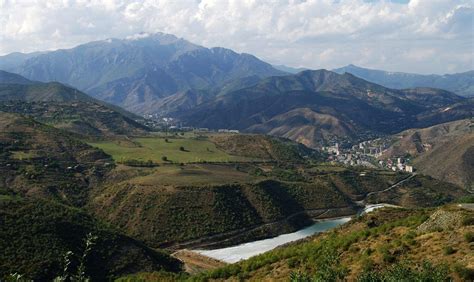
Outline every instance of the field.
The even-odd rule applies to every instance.
[[[223,151],[217,148],[215,144],[207,140],[187,138],[175,138],[150,137],[146,138],[138,138],[130,140],[119,140],[98,142],[89,144],[102,150],[113,157],[117,162],[123,162],[128,160],[151,161],[155,163],[167,163],[171,162],[176,163],[211,162],[234,162],[249,161],[252,159],[243,157],[230,155]],[[162,159],[166,156],[166,161]]]
[[[169,165],[163,165],[158,167],[147,169],[149,174],[135,177],[127,181],[127,183],[146,186],[155,185],[158,183],[161,185],[182,186],[189,185],[218,185],[236,183],[243,183],[252,182],[260,178],[249,175],[246,173],[238,171],[231,165],[209,164],[190,164],[185,166]],[[127,169],[119,166],[117,173],[120,173],[121,169]]]

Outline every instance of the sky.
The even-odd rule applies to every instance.
[[[28,52],[69,48],[91,41],[109,38],[123,38],[141,32],[161,32],[170,33],[206,47],[224,47],[239,52],[250,53],[270,63],[315,69],[323,68],[330,69],[350,64],[379,69],[418,73],[435,73],[439,74],[460,72],[474,69],[474,0],[221,0],[150,0],[134,1],[112,0],[0,0],[0,55],[16,52]]]

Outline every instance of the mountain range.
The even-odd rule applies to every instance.
[[[206,48],[169,34],[158,33],[150,34],[143,33],[123,39],[110,39],[88,43],[69,49],[29,54],[14,53],[0,58],[0,68],[19,74],[30,80],[43,82],[56,81],[76,88],[96,98],[93,102],[105,101],[107,107],[112,108],[111,104],[119,106],[140,115],[151,114],[162,117],[173,117],[190,126],[214,128],[231,128],[249,132],[270,134],[289,138],[313,147],[332,139],[364,139],[382,134],[392,134],[414,126],[423,127],[472,116],[473,102],[455,94],[469,96],[474,84],[472,72],[439,76],[433,75],[429,76],[371,70],[350,65],[333,71],[319,70],[314,71],[272,66],[249,54],[239,54],[226,48]],[[22,78],[4,75],[3,80],[13,82]],[[31,83],[24,80],[20,84]],[[120,113],[129,117],[129,113]]]
[[[439,75],[432,74],[430,75],[424,75],[411,73],[393,72],[364,68],[350,64],[344,67],[335,69],[332,71],[342,74],[347,72],[371,82],[379,84],[389,88],[400,89],[418,87],[427,87],[444,89],[466,97],[470,97],[474,96],[474,70],[460,73]]]
[[[33,55],[20,55],[0,57],[0,69],[20,74],[31,80],[36,80],[45,82],[56,81],[70,85],[88,93],[98,99],[121,106],[139,113],[149,104],[172,94],[190,89],[208,89],[218,87],[232,80],[250,76],[265,77],[286,74],[268,64],[249,54],[239,54],[224,48],[205,48],[168,34],[157,33],[153,34],[141,34],[124,39],[111,39],[84,44],[71,49],[40,53]]]
[[[474,100],[460,96],[451,91],[427,87],[396,89],[374,83],[347,72],[341,73],[325,70],[306,70],[291,74],[280,71],[252,56],[221,48],[205,48],[166,34],[141,34],[121,40],[113,39],[89,43],[71,49],[29,54],[14,53],[0,58],[0,74],[0,256],[0,281],[59,281],[154,281],[263,280],[332,281],[338,279],[369,281],[408,281],[415,272],[418,280],[472,280],[472,244],[474,237],[472,206],[458,204],[466,199],[472,201],[473,140],[472,123]],[[347,141],[368,140],[380,135],[397,140],[386,153],[393,158],[408,154],[419,174],[327,162],[327,152],[307,148]],[[231,265],[198,256],[193,251],[231,246],[293,232],[320,220],[353,216],[353,220],[341,227]],[[237,129],[247,132],[167,129],[151,133],[139,115],[146,113],[173,118],[185,125],[215,129]],[[399,206],[365,214],[380,203]],[[454,201],[460,202],[440,209],[432,208]],[[368,157],[365,150],[351,156]],[[324,276],[311,278],[315,272],[324,272]],[[195,273],[221,266],[213,272]],[[391,270],[396,276],[380,276]],[[262,133],[284,137],[280,138],[254,133]]]
[[[321,142],[336,138],[343,139],[366,139],[370,136],[394,133],[415,126],[419,123],[432,124],[459,118],[455,109],[447,107],[457,103],[464,103],[466,99],[448,91],[429,88],[420,88],[400,90],[391,89],[366,81],[348,73],[340,74],[325,70],[304,71],[294,75],[281,76],[264,79],[252,86],[227,93],[205,102],[185,111],[179,111],[173,114],[181,120],[195,126],[214,128],[232,128],[255,133],[262,133],[286,137],[312,147],[318,147]],[[472,107],[468,106],[466,111],[459,111],[460,115],[466,117],[472,114]]]

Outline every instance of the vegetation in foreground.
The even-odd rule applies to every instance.
[[[461,209],[455,206],[446,206],[438,210],[428,209],[383,209],[363,216],[337,229],[302,242],[293,244],[252,258],[192,277],[192,280],[249,280],[254,281],[271,280],[286,281],[290,278],[294,281],[333,281],[346,279],[352,281],[429,281],[466,280],[474,279],[474,245],[469,236],[474,229],[474,224],[464,219],[472,216],[472,211]],[[452,251],[446,252],[448,246]]]
[[[99,222],[82,210],[64,205],[44,200],[25,199],[15,195],[8,195],[2,194],[0,198],[0,250],[0,278],[15,273],[21,274],[24,279],[32,279],[36,281],[50,281],[58,275],[69,276],[80,272],[83,277],[89,277],[94,281],[102,280],[142,270],[154,271],[163,270],[176,272],[181,270],[181,263],[164,253],[152,250],[131,238],[122,235],[115,230]],[[86,253],[86,239],[94,235],[93,245]]]

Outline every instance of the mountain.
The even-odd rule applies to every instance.
[[[1,72],[0,81],[0,111],[17,113],[33,117],[39,121],[85,136],[99,136],[103,137],[115,135],[128,135],[143,134],[147,132],[148,128],[135,121],[140,118],[124,110],[95,99],[79,91],[56,82],[46,83],[34,82],[15,74],[11,74],[6,72]]]
[[[461,73],[440,75],[425,75],[397,72],[388,72],[386,71],[363,68],[353,65],[349,65],[332,71],[342,74],[347,72],[371,82],[379,84],[389,88],[400,89],[418,87],[427,87],[444,89],[466,97],[474,96],[474,70]]]
[[[26,199],[13,195],[0,194],[0,218],[2,225],[0,232],[0,277],[5,278],[14,273],[21,273],[23,280],[40,281],[52,281],[56,276],[77,274],[80,258],[85,252],[86,245],[85,241],[89,234],[96,237],[88,253],[84,261],[85,271],[84,275],[94,281],[105,281],[127,274],[146,271],[168,271],[177,272],[181,270],[181,263],[163,252],[152,250],[141,243],[129,237],[122,235],[112,228],[98,221],[84,211],[50,201],[35,199]],[[64,256],[70,251],[69,258],[70,264],[64,272]]]
[[[471,118],[437,125],[426,128],[406,130],[395,136],[396,142],[386,151],[385,156],[389,157],[404,156],[408,154],[414,158],[412,162],[417,170],[432,177],[460,185],[474,191],[474,178],[472,174],[474,170],[474,120]]]
[[[43,53],[45,53],[44,52],[22,53],[18,52],[14,52],[7,55],[1,56],[0,57],[0,70],[5,70],[13,68],[21,64],[27,60],[28,59],[39,55]]]
[[[102,100],[141,113],[149,104],[173,94],[191,89],[215,88],[235,79],[253,76],[262,77],[286,74],[268,64],[249,54],[239,54],[224,48],[205,48],[168,34],[158,33],[154,34],[141,34],[124,39],[111,39],[84,44],[71,49],[42,53],[24,60],[19,60],[17,65],[11,66],[5,70],[20,74],[30,79],[46,82],[51,81],[57,81],[73,86]],[[0,65],[5,61],[7,57],[0,57]]]
[[[4,71],[0,70],[0,84],[23,84],[25,85],[32,84],[35,83],[17,74],[11,73]]]
[[[273,67],[277,69],[291,74],[295,74],[302,71],[309,70],[306,68],[297,68],[291,67],[284,65],[273,65]]]
[[[351,74],[339,74],[325,70],[304,71],[294,75],[272,77],[264,79],[252,86],[227,93],[183,111],[175,114],[177,118],[190,125],[200,127],[237,129],[250,132],[269,134],[290,138],[311,147],[318,147],[323,143],[334,138],[347,139],[367,138],[379,134],[395,133],[413,126],[417,123],[417,115],[454,104],[464,102],[465,98],[443,90],[428,88],[401,90],[390,89],[361,79]],[[425,123],[444,121],[450,121],[454,117],[448,114],[444,116],[434,113],[423,118]]]

